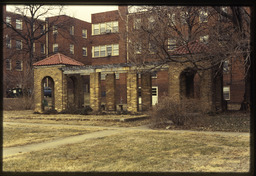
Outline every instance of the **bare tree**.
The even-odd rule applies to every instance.
[[[63,30],[67,30],[69,21],[59,21],[60,15],[63,14],[63,6],[46,6],[42,4],[32,4],[28,5],[20,6],[15,6],[15,9],[13,15],[16,19],[15,25],[9,21],[7,19],[3,20],[4,26],[4,31],[6,31],[5,40],[16,39],[16,48],[11,50],[11,52],[6,52],[5,59],[9,59],[22,58],[23,64],[22,66],[23,72],[20,72],[19,76],[5,75],[6,82],[10,82],[12,80],[18,79],[23,88],[33,88],[33,75],[32,64],[37,61],[40,60],[46,56],[45,54],[39,51],[35,52],[35,44],[46,44],[46,37],[50,32],[54,30],[52,26],[57,26]],[[20,48],[17,48],[17,40],[23,42],[20,42]],[[48,20],[47,16],[53,16],[53,15],[57,16]],[[21,27],[17,27],[18,24]],[[62,27],[66,25],[66,28]],[[44,48],[45,51],[48,48]]]
[[[129,61],[138,65],[146,64],[150,62],[154,62],[156,67],[172,62],[183,63],[189,63],[193,65],[195,70],[203,70],[215,68],[216,72],[222,72],[222,66],[225,61],[230,59],[242,61],[245,68],[246,74],[250,66],[250,15],[249,10],[244,7],[223,7],[169,6],[140,6],[135,13],[130,13],[128,25],[129,26],[128,35],[128,41]],[[245,99],[248,103],[248,91],[247,87],[245,93]],[[245,80],[248,88],[248,78],[249,74],[246,75]],[[197,48],[194,47],[196,42]],[[180,54],[183,54],[181,59]]]

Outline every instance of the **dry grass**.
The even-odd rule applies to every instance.
[[[8,158],[3,160],[3,170],[6,171],[94,171],[112,171],[116,172],[127,171],[137,172],[135,171],[166,172],[220,172],[249,172],[249,136],[237,136],[188,132],[155,131],[151,130],[149,131],[127,131],[118,135],[111,136],[98,139],[88,140],[83,143],[68,145],[54,149],[49,149],[36,152],[32,152]]]
[[[19,146],[33,143],[37,143],[45,141],[53,140],[59,138],[78,135],[99,131],[101,129],[94,129],[79,127],[80,128],[74,127],[50,126],[28,125],[18,124],[20,125],[12,124],[4,124],[3,127],[3,147],[8,147]]]

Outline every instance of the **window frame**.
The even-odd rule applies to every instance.
[[[74,26],[70,26],[70,35],[74,35]]]
[[[40,51],[40,53],[43,54],[45,54],[45,44],[43,43],[41,43],[40,48],[41,46]],[[42,51],[43,48],[43,53]]]
[[[199,38],[200,42],[201,42],[205,44],[209,43],[209,35],[203,35],[205,36],[200,36],[200,40]]]
[[[11,18],[12,20],[11,16],[6,16],[6,24],[7,26],[11,26],[11,21],[12,23]]]
[[[19,71],[23,71],[23,61],[19,60],[16,60],[15,70]],[[18,65],[19,63],[19,67]]]
[[[75,53],[75,48],[74,44],[70,44],[70,48],[69,46],[70,50],[70,54],[74,55]]]
[[[53,46],[53,53],[57,53],[58,51],[58,43],[54,43]],[[56,52],[55,49],[55,48],[57,48]]]
[[[208,21],[208,10],[206,9],[201,9],[199,12],[199,23],[207,23]]]
[[[87,38],[87,29],[82,29],[82,38]]]
[[[22,19],[16,19],[16,29],[21,30],[22,30],[22,26],[23,28],[22,23]]]
[[[82,47],[82,54],[83,56],[87,56],[87,47]],[[84,53],[85,50],[85,55]]]
[[[58,26],[54,25],[53,26],[53,35],[57,35],[58,33]]]
[[[23,49],[22,40],[16,40],[16,50],[22,50]],[[18,47],[19,46],[21,47]]]
[[[7,34],[6,37],[6,46],[9,50],[12,46],[11,43],[11,39]]]
[[[104,45],[92,46],[92,58],[105,57],[114,56],[118,56],[119,54],[119,44],[107,44],[109,45]],[[110,53],[108,49],[108,47],[109,49],[111,45],[111,55]],[[104,51],[105,54],[104,55],[102,54],[103,52],[101,51]],[[98,53],[96,56],[95,53]]]
[[[12,68],[11,59],[6,59],[6,70],[12,70]],[[7,62],[8,62],[8,63],[7,64]],[[9,66],[9,67],[8,68],[8,66]]]

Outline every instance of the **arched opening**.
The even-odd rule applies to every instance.
[[[51,77],[47,76],[48,77],[43,78],[41,86],[42,86],[42,110],[45,111],[50,110],[54,110],[55,108],[55,104],[54,87],[54,81]]]
[[[183,70],[181,74],[180,75],[180,92],[181,98],[193,98],[198,97],[198,80],[198,76],[199,75],[195,76],[197,74],[195,70],[191,68],[186,68],[188,69]]]
[[[71,108],[75,106],[76,98],[75,90],[75,86],[76,78],[73,76],[71,76],[67,78],[67,96],[68,104],[68,108]]]

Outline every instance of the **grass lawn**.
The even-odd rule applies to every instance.
[[[142,131],[137,130],[135,131],[128,131],[115,135],[97,139],[92,139],[82,143],[62,146],[57,149],[47,149],[35,152],[27,153],[3,159],[3,171],[86,171],[109,171],[113,172],[130,171],[134,172],[138,171],[142,172],[146,171],[153,172],[205,172],[249,172],[249,160],[250,156],[249,137],[242,135],[225,135],[206,133],[186,132],[154,130]]]
[[[75,127],[61,126],[62,127],[54,126],[46,126],[32,125],[28,125],[18,124],[20,125],[12,124],[4,124],[3,127],[3,147],[10,147],[24,145],[33,143],[37,143],[45,141],[54,140],[54,139],[64,137],[78,135],[89,133],[98,131],[101,129],[94,129],[79,127],[80,128]]]

